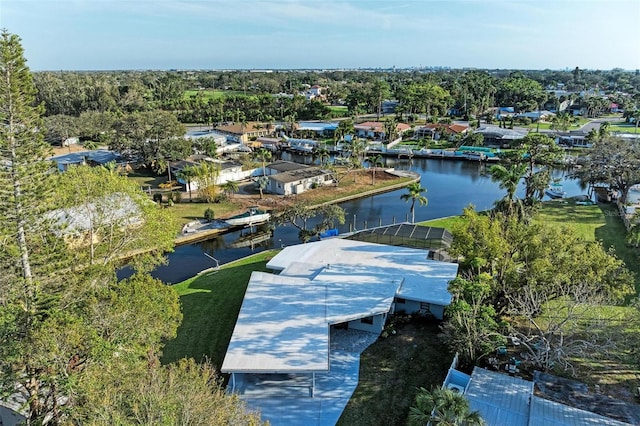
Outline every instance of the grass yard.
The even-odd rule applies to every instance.
[[[606,225],[605,217],[601,208],[599,205],[579,205],[572,201],[563,199],[548,201],[543,203],[541,208],[534,220],[537,222],[560,226],[570,226],[575,229],[581,239],[593,242],[596,238],[596,233],[597,229]]]
[[[215,218],[224,218],[229,217],[236,213],[238,213],[242,210],[240,206],[232,201],[233,200],[221,203],[211,203],[189,202],[188,197],[183,195],[182,202],[174,204],[173,206],[169,207],[171,213],[177,220],[180,228],[187,223],[204,217],[204,212],[207,208],[211,208],[215,214]]]
[[[214,90],[208,89],[206,90],[186,90],[183,95],[183,99],[189,99],[196,96],[197,94],[201,94],[206,102],[211,99],[217,99],[222,98],[226,95],[235,95],[239,96],[245,94],[241,91],[232,91]]]
[[[194,359],[199,362],[207,358],[219,369],[227,349],[252,271],[266,271],[266,262],[274,255],[275,251],[265,251],[244,259],[224,265],[221,269],[200,275],[173,286],[179,295],[184,317],[176,338],[165,345],[163,359],[163,363],[169,363],[185,357]]]
[[[608,131],[613,134],[617,132],[624,133],[630,133],[632,134],[638,132],[638,130],[635,126],[634,124],[630,124],[623,122],[625,121],[620,121],[618,122],[610,122],[610,127],[609,125]]]
[[[414,402],[417,387],[424,387],[430,389],[435,386],[441,386],[452,360],[443,343],[438,336],[438,325],[424,320],[415,319],[408,323],[395,326],[396,333],[386,338],[380,338],[361,355],[359,384],[338,422],[338,426],[368,426],[373,425],[398,426],[406,424],[409,408]]]

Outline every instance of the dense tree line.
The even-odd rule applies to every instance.
[[[446,114],[451,108],[464,118],[480,116],[492,106],[513,106],[517,111],[556,108],[564,101],[579,103],[591,117],[602,114],[613,101],[626,110],[638,110],[640,102],[640,77],[638,73],[616,69],[608,71],[581,70],[577,68],[571,71],[450,70],[376,71],[285,71],[263,72],[229,71],[129,71],[107,72],[41,72],[34,75],[37,102],[45,106],[45,116],[62,116],[53,120],[59,124],[86,113],[127,114],[159,109],[171,112],[183,123],[211,124],[225,122],[261,121],[265,122],[284,121],[289,117],[297,119],[326,119],[334,116],[326,104],[347,105],[349,115],[356,118],[363,113],[380,115],[382,100],[399,99],[398,119],[412,118],[416,113],[436,118]],[[315,83],[323,88],[323,99],[309,102],[300,94]],[[561,89],[568,92],[557,95],[545,89]],[[211,89],[220,90],[216,96],[207,95]],[[606,99],[599,95],[595,89],[605,91]]]

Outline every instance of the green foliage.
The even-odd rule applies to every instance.
[[[277,216],[278,222],[282,224],[290,224],[299,230],[299,239],[304,243],[308,242],[314,237],[325,231],[334,227],[336,223],[344,224],[345,220],[345,213],[343,209],[337,205],[333,204],[322,205],[314,208],[309,207],[308,201],[299,201],[287,207]],[[316,217],[320,217],[320,222],[310,229],[307,224],[308,220]]]
[[[606,341],[590,333],[588,338],[577,336],[578,329],[572,331],[563,325],[580,318],[579,312],[601,304],[621,302],[633,292],[633,277],[625,267],[623,262],[605,250],[600,242],[582,240],[571,227],[553,226],[537,222],[527,223],[515,217],[498,214],[480,216],[471,207],[464,211],[464,220],[453,225],[454,240],[450,252],[460,259],[462,273],[471,278],[464,281],[453,281],[450,288],[455,299],[448,309],[445,330],[454,349],[459,351],[466,361],[472,362],[479,356],[490,352],[497,342],[496,337],[506,333],[507,327],[503,320],[508,319],[513,322],[508,326],[509,333],[520,336],[537,368],[547,369],[557,366],[572,370],[571,357],[590,351],[606,351]],[[540,315],[550,303],[556,303],[554,321],[540,321]],[[528,327],[519,327],[526,322]]]
[[[585,185],[594,184],[606,184],[612,189],[620,192],[620,202],[625,204],[630,188],[634,185],[640,183],[640,145],[617,138],[608,138],[595,144],[584,158],[583,167],[575,171],[574,175]]]
[[[480,426],[485,424],[477,411],[471,411],[469,402],[464,396],[449,389],[445,389],[440,387],[436,387],[429,391],[424,388],[419,388],[416,396],[415,403],[410,409],[408,425],[413,426],[435,425],[446,426],[455,425]]]
[[[452,352],[456,352],[460,354],[462,362],[469,365],[479,358],[494,352],[497,347],[506,343],[504,335],[505,327],[501,324],[496,311],[491,302],[494,290],[493,278],[488,273],[482,273],[469,280],[458,277],[449,283],[449,290],[452,295],[452,303],[445,309],[447,320],[443,327],[443,333]]]
[[[60,223],[59,233],[75,247],[74,254],[79,265],[108,264],[133,252],[150,251],[134,261],[139,267],[148,268],[162,261],[163,253],[172,249],[175,236],[173,231],[176,227],[170,214],[151,202],[135,183],[122,176],[111,173],[102,167],[78,166],[56,176],[53,184],[56,188],[56,214],[64,214],[72,220]],[[81,214],[89,219],[86,226],[78,227],[74,222]]]
[[[207,208],[204,212],[204,219],[205,219],[210,222],[214,220],[215,218],[215,213],[213,209],[209,208]]]
[[[496,101],[499,106],[510,106],[514,107],[516,112],[530,111],[538,109],[540,102],[546,99],[546,95],[540,83],[527,77],[522,72],[513,72],[506,78],[499,81],[496,88]]]
[[[175,290],[140,272],[120,282],[115,279],[120,257],[151,250],[151,255],[134,257],[134,268],[139,271],[154,265],[173,244],[175,229],[171,217],[143,194],[135,183],[105,167],[75,167],[62,174],[53,174],[40,130],[40,108],[34,108],[34,89],[18,38],[3,31],[0,41],[0,113],[6,125],[0,127],[0,162],[9,173],[0,173],[0,267],[0,394],[4,397],[17,393],[25,402],[23,408],[29,424],[187,424],[197,419],[198,424],[227,424],[234,420],[244,424],[260,424],[255,415],[247,415],[236,397],[228,397],[220,387],[211,368],[186,361],[175,366],[162,367],[157,360],[163,341],[174,337],[182,316]]]

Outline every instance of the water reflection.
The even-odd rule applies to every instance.
[[[471,204],[479,210],[491,209],[495,201],[503,197],[505,193],[486,173],[486,165],[475,162],[428,159],[403,159],[387,158],[387,167],[416,171],[422,176],[421,183],[427,190],[428,206],[415,206],[415,218],[417,222],[435,218],[451,216],[460,214],[464,208]],[[207,268],[214,267],[216,263],[202,253],[206,253],[223,264],[266,249],[282,247],[299,243],[297,229],[290,225],[277,226],[271,237],[245,246],[237,244],[238,240],[246,236],[247,230],[230,233],[210,240],[178,247],[169,256],[169,263],[156,269],[152,274],[168,283],[175,283],[190,277]],[[400,196],[406,192],[406,188],[365,198],[350,201],[340,204],[346,210],[346,223],[339,227],[340,232],[347,232],[356,229],[402,222],[410,218],[409,210],[411,203],[402,200]],[[552,177],[561,179],[565,190],[569,196],[585,193],[576,180],[571,180],[565,170],[555,170]],[[524,196],[524,184],[518,188],[518,196]],[[297,160],[296,155],[284,153],[283,157]],[[123,277],[131,273],[125,269],[118,274]],[[308,226],[313,226],[315,222],[309,221]]]

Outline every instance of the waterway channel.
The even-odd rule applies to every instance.
[[[387,157],[385,166],[418,172],[421,176],[421,185],[427,189],[428,206],[415,206],[415,222],[460,214],[465,207],[472,204],[479,210],[485,210],[491,208],[494,202],[505,195],[505,191],[485,173],[490,165],[477,162],[428,159],[398,160]],[[283,247],[299,243],[297,229],[289,225],[276,227],[271,238],[245,246],[238,247],[238,240],[248,233],[248,230],[232,232],[201,242],[176,247],[175,252],[168,254],[168,264],[159,267],[151,274],[167,283],[176,283],[193,276],[202,270],[226,263],[267,249]],[[412,220],[409,213],[410,203],[401,199],[401,195],[406,193],[406,188],[339,204],[346,212],[346,223],[338,227],[341,233],[377,226],[403,222]],[[556,170],[553,177],[560,179],[568,196],[578,195],[586,193],[575,180],[569,179],[566,171]],[[131,272],[124,268],[119,274],[121,279]],[[521,187],[518,194],[522,196],[525,187]]]

